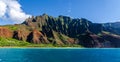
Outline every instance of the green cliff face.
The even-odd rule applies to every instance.
[[[9,25],[3,26],[0,27],[0,37],[10,38],[22,41],[38,45],[39,44],[46,44],[46,45],[50,44],[54,46],[81,46],[90,48],[95,47],[120,47],[116,44],[120,42],[119,37],[120,39],[119,34],[120,33],[117,29],[119,29],[120,29],[118,26],[118,28],[117,27],[115,31],[110,28],[115,26],[111,26],[107,24],[105,24],[93,23],[88,20],[84,18],[79,19],[79,18],[74,19],[66,16],[62,16],[56,17],[49,16],[46,14],[42,14],[44,15],[29,18],[25,20],[22,24]],[[115,39],[117,43],[112,42],[114,41]],[[111,36],[111,38],[108,37]],[[6,31],[7,33],[4,32]],[[111,33],[106,33],[109,32]],[[114,34],[111,34],[112,33]]]

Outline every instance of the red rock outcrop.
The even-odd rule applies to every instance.
[[[46,39],[48,38],[42,34],[42,33],[35,29],[35,30],[32,31],[28,36],[27,41],[32,42],[30,43],[40,44],[43,43],[41,44],[46,44],[50,42]]]
[[[69,44],[76,44],[76,41],[72,38],[68,38],[67,41]]]
[[[0,37],[11,38],[12,38],[13,34],[13,32],[12,31],[5,27],[0,27]]]
[[[14,31],[13,39],[14,38],[20,40],[26,41],[27,39],[27,37],[29,34],[30,33],[25,30],[16,30],[18,31]]]

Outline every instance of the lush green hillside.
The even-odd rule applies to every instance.
[[[120,30],[119,32],[120,27],[115,27],[117,26],[115,25],[119,26],[119,24],[117,23],[109,24],[110,23],[102,24],[96,23],[92,23],[92,22],[84,18],[73,18],[75,19],[66,16],[62,16],[56,17],[49,16],[46,14],[42,14],[44,15],[32,17],[27,19],[21,24],[9,25],[1,26],[0,29],[0,46],[25,46],[44,47],[79,47],[86,47],[90,48],[97,47],[99,48],[104,47],[120,47],[119,45],[120,41],[120,35],[119,37]]]

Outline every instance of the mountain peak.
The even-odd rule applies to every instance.
[[[119,33],[120,33],[118,29],[120,29],[118,26],[119,26],[119,23],[113,23],[105,24],[93,23],[90,21],[84,18],[72,18],[67,16],[63,16],[61,15],[57,17],[53,17],[46,14],[42,14],[44,15],[37,16],[33,16],[25,20],[22,24],[12,25],[1,27],[0,28],[0,36],[4,37],[6,36],[10,38],[13,38],[19,40],[26,41],[30,43],[39,44],[50,44],[62,46],[65,45],[80,45],[84,47],[119,47],[116,43],[110,43],[117,39],[117,43],[119,39]],[[104,34],[107,33],[111,35],[107,35]],[[113,33],[112,36],[111,33],[112,33]],[[118,36],[116,35],[117,34],[118,34]],[[117,24],[117,28],[116,26]],[[103,33],[104,31],[105,33]],[[114,40],[114,36],[115,38]],[[107,42],[107,46],[106,45]],[[110,24],[112,25],[109,25]],[[8,36],[9,35],[11,36]],[[109,38],[110,37],[112,38]],[[114,45],[116,46],[113,46]]]

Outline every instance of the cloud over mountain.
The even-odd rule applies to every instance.
[[[21,8],[22,7],[19,3],[18,0],[0,0],[0,19],[5,20],[10,20],[10,21],[15,23],[19,23],[23,22],[26,18],[30,17],[31,15],[25,13]]]

